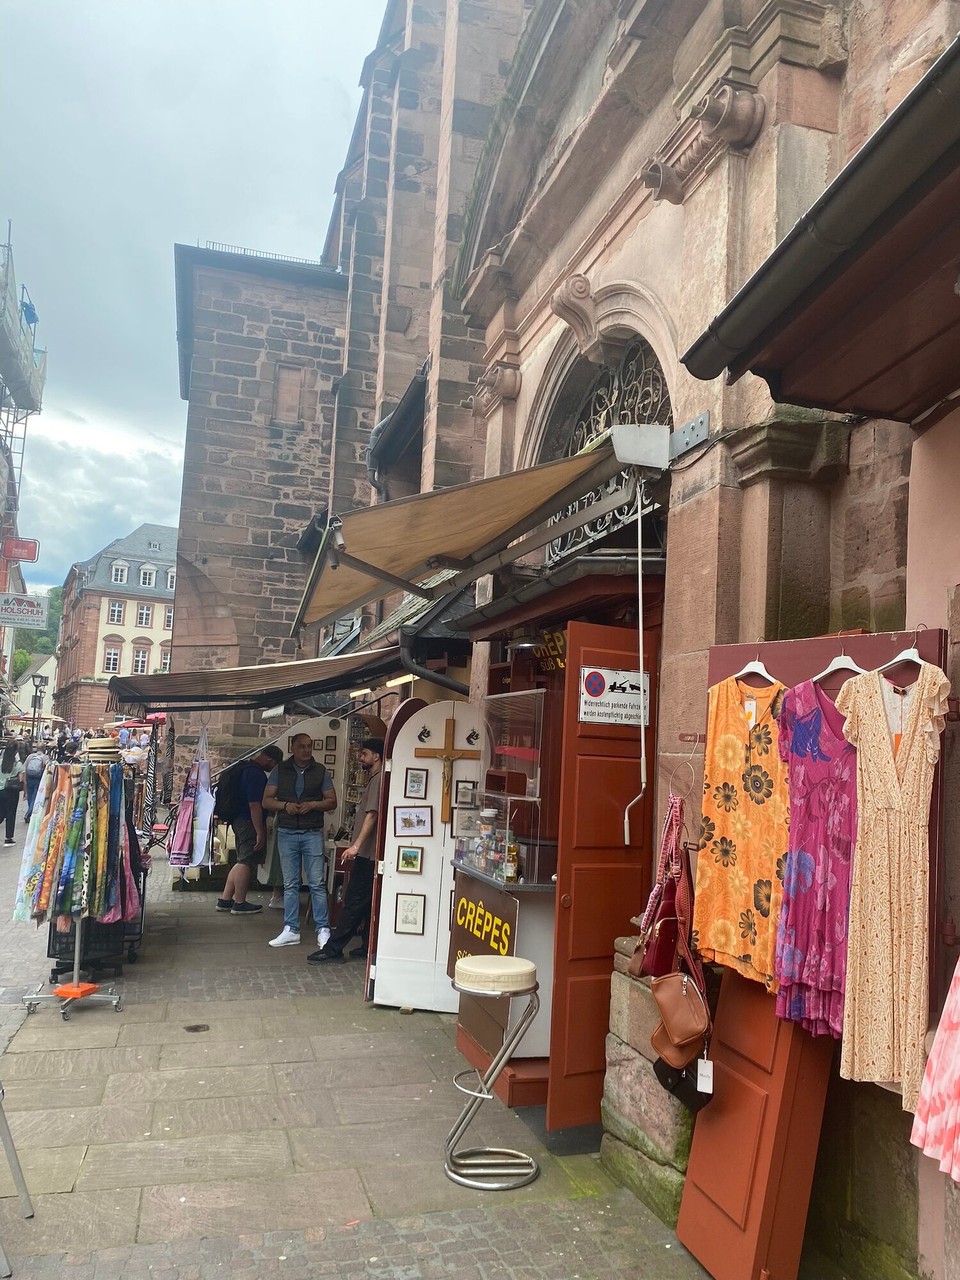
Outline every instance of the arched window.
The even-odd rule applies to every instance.
[[[638,335],[627,347],[618,366],[599,370],[582,396],[577,411],[570,413],[570,396],[559,397],[540,450],[540,461],[575,456],[618,423],[673,425],[673,414],[664,373],[651,345]],[[603,540],[607,549],[636,549],[636,533],[620,534],[640,516],[644,526],[644,547],[663,548],[663,522],[659,506],[651,497],[643,483],[634,498],[625,505],[605,513],[558,538],[547,550],[547,562],[555,562]],[[622,473],[556,514],[557,520],[592,506],[623,484]],[[570,381],[583,387],[583,366],[574,371]]]

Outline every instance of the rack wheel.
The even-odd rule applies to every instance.
[[[137,962],[138,958],[138,952],[134,946],[130,946],[127,953],[127,957],[128,963],[133,964]]]
[[[69,1010],[63,1009],[61,1012],[61,1016],[64,1021],[69,1021],[71,1016]]]
[[[52,985],[57,985],[61,980],[61,973],[56,969],[51,969],[49,977],[49,983]]]
[[[26,1005],[27,1015],[35,1014],[38,1008],[37,1004],[33,1003],[29,1003]]]
[[[115,1003],[115,1011],[119,1013],[123,1011],[123,1000],[120,996]]]

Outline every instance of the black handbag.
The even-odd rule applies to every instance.
[[[713,1098],[713,1093],[700,1092],[697,1087],[697,1059],[686,1068],[678,1069],[671,1066],[660,1057],[654,1063],[654,1071],[660,1084],[684,1106],[694,1113],[704,1108]]]

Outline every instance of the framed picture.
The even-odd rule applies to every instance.
[[[336,754],[325,754],[323,762],[325,766],[335,766],[336,762]]]
[[[337,740],[335,735],[328,735],[325,739],[324,748],[326,752],[336,752]]]
[[[426,768],[416,767],[407,767],[405,773],[404,798],[421,800],[426,799],[428,779],[428,772]]]
[[[422,868],[423,846],[400,845],[397,854],[397,873],[412,874],[422,874]]]
[[[410,836],[429,837],[433,835],[432,806],[395,806],[394,811],[394,835],[401,838]]]
[[[455,805],[469,808],[476,807],[477,799],[477,782],[472,780],[458,780],[455,786]]]
[[[479,835],[479,809],[471,807],[456,807],[453,813],[453,838],[472,838]]]
[[[424,935],[424,930],[426,895],[417,894],[399,893],[396,899],[395,934]]]

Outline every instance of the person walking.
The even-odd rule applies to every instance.
[[[40,746],[36,746],[27,756],[23,763],[26,804],[25,821],[29,822],[33,809],[40,782],[47,763],[47,752]]]
[[[23,783],[24,764],[19,758],[17,743],[13,738],[6,742],[0,764],[0,816],[5,824],[5,833],[4,846],[11,846],[15,843],[14,834],[17,808]]]
[[[255,756],[232,767],[233,777],[228,781],[222,776],[219,784],[215,813],[222,814],[220,790],[230,790],[229,814],[224,815],[235,833],[236,861],[227,876],[222,897],[217,899],[216,910],[237,915],[255,914],[263,910],[261,904],[247,903],[247,895],[256,867],[263,859],[266,847],[266,828],[262,802],[268,773],[283,759],[280,748],[272,744],[263,747]]]
[[[276,767],[268,778],[263,799],[263,809],[277,813],[277,845],[284,883],[284,926],[279,935],[268,943],[275,947],[300,944],[300,884],[306,883],[310,892],[318,943],[322,948],[330,937],[325,876],[324,833],[324,815],[337,807],[337,799],[333,784],[324,766],[315,760],[312,753],[313,742],[310,734],[300,733],[291,740],[291,756]]]
[[[309,963],[344,962],[344,948],[370,917],[377,841],[376,837],[380,796],[383,740],[370,738],[362,744],[359,761],[368,778],[356,809],[351,845],[344,850],[343,861],[353,865],[336,931],[318,949],[307,957]]]

